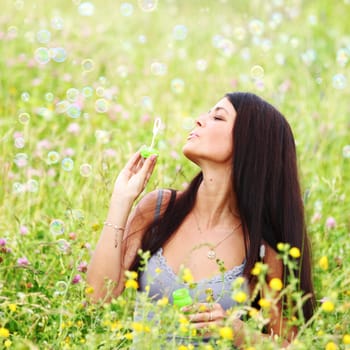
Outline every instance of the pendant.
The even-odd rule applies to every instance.
[[[212,249],[210,249],[207,253],[207,255],[208,259],[213,260],[216,258],[216,252]]]

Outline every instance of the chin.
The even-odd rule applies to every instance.
[[[191,161],[196,164],[198,164],[198,156],[195,152],[185,145],[182,150],[183,153],[185,157]]]

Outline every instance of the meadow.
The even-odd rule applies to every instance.
[[[228,91],[250,91],[263,97],[278,108],[291,124],[296,140],[308,229],[312,245],[317,310],[311,322],[302,325],[290,349],[350,349],[350,65],[349,0],[257,0],[245,1],[223,0],[107,0],[103,1],[57,0],[2,0],[0,18],[0,349],[127,349],[138,336],[140,349],[192,349],[191,344],[177,345],[167,342],[167,332],[178,334],[192,332],[186,318],[164,300],[156,305],[143,300],[145,309],[157,308],[158,322],[135,322],[132,317],[135,297],[135,277],[130,273],[128,287],[123,295],[109,303],[90,303],[91,288],[86,283],[86,268],[104,222],[116,176],[132,153],[151,141],[154,118],[161,117],[162,127],[155,143],[160,153],[155,171],[145,191],[167,187],[182,189],[198,170],[183,157],[181,150],[196,117],[206,111]],[[234,334],[223,326],[215,343],[202,345],[202,349],[228,349]],[[278,342],[268,341],[254,345],[247,339],[246,349],[279,349]],[[288,265],[292,260],[287,246],[280,250]],[[260,328],[262,322],[259,318],[251,327]],[[286,293],[296,293],[286,286]]]

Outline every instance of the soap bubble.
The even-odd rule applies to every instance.
[[[80,166],[80,175],[84,177],[89,177],[92,173],[92,168],[90,164],[85,163]]]
[[[64,223],[63,221],[58,219],[55,219],[51,221],[50,226],[50,233],[55,236],[57,236],[63,234],[65,231]]]
[[[81,64],[82,68],[84,72],[91,72],[94,68],[95,64],[93,60],[91,59],[84,59]]]
[[[21,100],[24,102],[29,102],[30,98],[30,94],[27,92],[23,92],[21,95]]]
[[[151,70],[152,74],[153,74],[157,76],[161,76],[166,74],[167,72],[167,65],[165,63],[157,62],[153,62],[151,65]]]
[[[55,285],[55,290],[53,294],[54,297],[57,297],[61,295],[65,295],[65,294],[67,291],[68,290],[67,283],[63,281],[58,281]]]
[[[254,19],[250,21],[248,25],[250,33],[257,36],[261,36],[263,34],[264,30],[264,24],[261,20],[255,19]]]
[[[144,35],[139,35],[138,38],[138,40],[141,44],[145,44],[147,41],[147,37]]]
[[[75,104],[70,104],[66,112],[68,116],[74,119],[79,118],[81,114],[81,110],[79,106]]]
[[[343,67],[346,65],[349,59],[350,55],[350,49],[348,49],[342,48],[338,50],[337,53],[336,59],[338,64]]]
[[[12,186],[12,189],[13,193],[17,194],[25,192],[25,186],[22,184],[18,182],[14,182]]]
[[[175,40],[185,40],[187,36],[188,30],[186,26],[181,24],[177,25],[173,28],[173,36]]]
[[[95,133],[95,137],[98,142],[101,143],[105,144],[109,142],[110,138],[110,133],[104,130],[96,130]]]
[[[307,49],[304,53],[301,54],[301,58],[303,62],[307,65],[311,65],[316,59],[316,55],[317,57],[315,50],[311,49]]]
[[[87,86],[82,89],[82,93],[85,98],[91,97],[93,94],[93,88],[89,86]]]
[[[25,141],[23,137],[16,137],[14,143],[16,148],[20,148],[18,149],[24,148],[25,144]]]
[[[228,39],[223,38],[223,39],[219,41],[218,46],[218,47],[223,55],[228,57],[232,56],[233,53],[235,49],[235,47],[232,41]]]
[[[30,119],[30,114],[26,113],[27,112],[23,112],[19,114],[18,117],[19,122],[24,125],[29,123]]]
[[[105,94],[105,88],[101,86],[100,86],[96,88],[96,95],[99,97],[103,97]]]
[[[143,96],[141,99],[141,106],[149,110],[152,110],[153,108],[153,104],[152,99],[148,96]]]
[[[36,37],[38,42],[44,44],[46,44],[50,42],[51,38],[51,34],[48,30],[44,29],[37,32]]]
[[[19,167],[25,167],[28,163],[28,155],[25,153],[17,153],[14,158],[14,163]]]
[[[61,63],[65,61],[67,57],[67,53],[65,49],[60,47],[55,47],[57,48],[51,48],[50,50],[50,54],[52,58],[55,62]]]
[[[27,183],[26,187],[28,192],[34,193],[38,192],[39,188],[39,184],[37,180],[33,179],[29,179],[27,182]]]
[[[250,73],[251,77],[255,80],[259,80],[263,78],[264,78],[264,70],[261,66],[257,65],[255,65],[251,68]]]
[[[96,99],[95,106],[95,110],[99,113],[106,113],[109,109],[109,103],[106,99],[102,98],[97,100]]]
[[[50,165],[51,164],[55,164],[59,161],[60,157],[58,152],[54,151],[50,151],[47,156],[46,162]]]
[[[94,13],[95,9],[94,5],[90,2],[82,2],[78,7],[78,13],[82,16],[92,16]]]
[[[79,90],[75,88],[69,88],[66,92],[66,96],[69,101],[72,102],[76,101],[79,95]]]
[[[171,89],[174,93],[179,94],[181,94],[184,90],[184,88],[185,84],[183,80],[179,78],[176,78],[171,81]]]
[[[141,9],[142,10],[146,12],[150,12],[155,10],[156,9],[158,4],[158,0],[138,0],[138,4]]]
[[[49,92],[45,94],[45,100],[48,102],[52,102],[54,98],[54,97],[53,93]]]
[[[64,239],[60,239],[58,240],[57,241],[57,245],[59,250],[64,253],[68,253],[69,252],[71,247],[69,242],[68,242]]]
[[[207,68],[208,64],[206,60],[204,59],[200,59],[196,61],[196,69],[200,71],[205,71]]]
[[[36,61],[40,64],[45,64],[49,62],[50,60],[50,56],[49,51],[47,48],[43,47],[40,47],[35,50],[35,52],[34,57]]]
[[[56,16],[51,19],[51,27],[56,30],[62,30],[63,28],[64,22],[62,18],[58,16]]]
[[[61,166],[63,170],[68,172],[72,170],[74,166],[74,162],[71,158],[67,157],[65,158],[61,161]]]
[[[350,159],[350,145],[345,145],[347,146],[344,146],[342,151],[344,159],[345,158]]]
[[[127,17],[132,15],[133,13],[133,5],[130,3],[122,3],[120,6],[120,11],[122,15],[123,16]]]
[[[334,88],[339,90],[343,90],[346,86],[347,85],[347,81],[346,77],[342,74],[337,74],[333,76],[332,83]]]
[[[55,108],[55,112],[59,114],[63,114],[64,113],[68,110],[69,106],[70,105],[68,101],[64,100],[61,101],[56,103]]]

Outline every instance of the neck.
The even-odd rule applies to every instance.
[[[203,170],[203,180],[198,189],[194,209],[196,212],[202,228],[205,230],[214,228],[219,229],[227,229],[239,221],[239,214],[236,203],[236,197],[231,182],[230,169],[225,168],[221,171],[217,169],[213,170]]]

